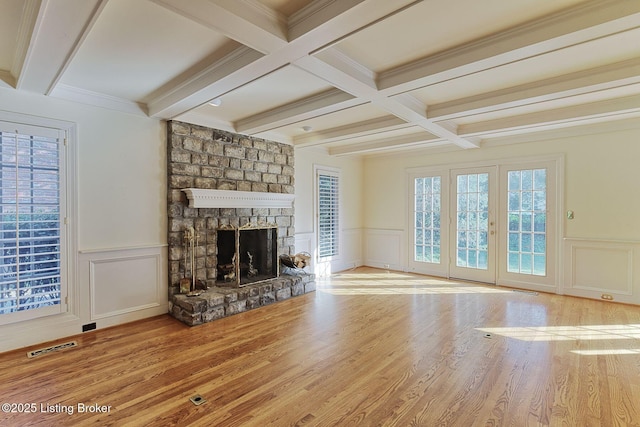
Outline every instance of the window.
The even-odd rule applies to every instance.
[[[440,228],[441,218],[441,176],[431,176],[415,178],[414,183],[415,188],[414,195],[414,217],[415,221],[414,234],[414,261],[432,263],[440,263],[441,251],[441,232]]]
[[[337,256],[339,253],[339,175],[335,172],[330,172],[322,170],[317,170],[318,213],[318,254],[319,258],[325,258]]]
[[[12,131],[9,123],[0,122],[0,314],[7,315],[29,311],[27,319],[61,312],[63,293],[63,252],[64,240],[61,227],[64,216],[62,200],[64,195],[62,190],[63,140],[63,130],[16,125]]]

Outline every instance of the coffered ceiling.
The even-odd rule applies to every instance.
[[[640,1],[631,0],[229,0],[0,0],[0,86],[162,119],[175,119],[302,146],[323,146],[333,155],[354,155],[415,148],[448,147],[455,149],[481,149],[485,141],[529,136],[555,129],[576,130],[593,123],[633,124],[640,120]],[[220,106],[208,104],[216,99]]]

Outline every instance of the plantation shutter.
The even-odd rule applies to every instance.
[[[324,258],[338,255],[339,241],[339,177],[336,175],[319,172],[318,177],[318,207],[319,219],[318,223],[319,231],[319,257]]]
[[[62,300],[62,270],[61,249],[63,244],[61,229],[61,196],[61,131],[55,129],[18,125],[12,127],[10,123],[0,122],[0,315],[30,311],[28,315],[20,318],[32,318],[61,312]]]

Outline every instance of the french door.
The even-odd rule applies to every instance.
[[[561,187],[559,172],[562,163],[557,159],[524,162],[507,162],[495,165],[463,168],[433,169],[409,174],[412,193],[411,228],[409,270],[421,273],[550,292],[557,291],[556,269],[558,225],[557,213],[558,199],[556,188]]]
[[[496,167],[486,167],[484,168],[462,169],[451,171],[450,219],[449,223],[450,249],[449,259],[450,265],[449,276],[455,278],[490,283],[496,283]]]

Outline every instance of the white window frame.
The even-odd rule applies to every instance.
[[[342,225],[343,206],[342,201],[342,182],[340,169],[326,166],[314,165],[314,221],[316,252],[316,258],[319,263],[333,262],[341,258],[342,250],[342,244],[343,240]],[[330,256],[320,257],[320,226],[319,222],[320,218],[319,185],[319,179],[320,175],[336,177],[338,181],[338,210],[337,227],[338,231],[337,236],[337,253]]]
[[[77,195],[76,176],[77,171],[75,142],[76,138],[76,125],[70,122],[27,115],[23,114],[0,111],[0,123],[1,127],[24,135],[37,134],[39,128],[59,134],[61,138],[60,193],[60,213],[61,229],[60,233],[61,245],[60,249],[61,273],[61,303],[52,310],[30,310],[8,313],[0,315],[0,325],[29,325],[33,327],[52,326],[51,319],[55,318],[64,323],[79,320],[79,291],[76,285],[77,246]]]

